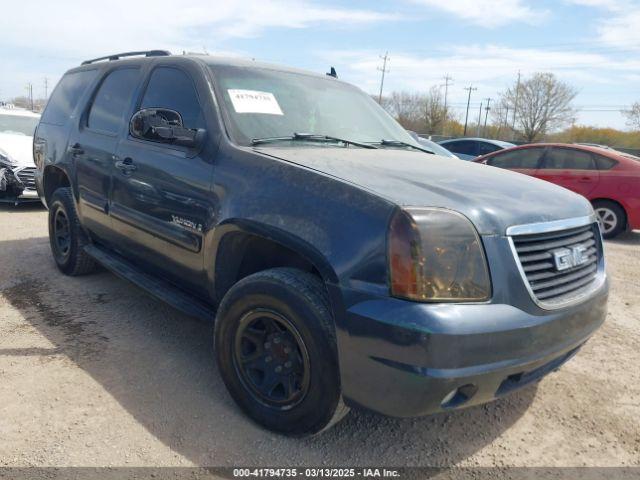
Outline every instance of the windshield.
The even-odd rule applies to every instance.
[[[0,133],[11,134],[16,134],[28,136],[33,136],[36,127],[39,121],[39,117],[5,114],[0,113]]]
[[[247,146],[257,139],[292,136],[296,132],[330,136],[362,143],[392,140],[417,145],[410,135],[369,96],[355,87],[332,79],[303,74],[278,71],[262,68],[226,66],[210,67],[216,80],[222,100],[230,133],[236,143]],[[310,146],[319,144],[308,142]]]

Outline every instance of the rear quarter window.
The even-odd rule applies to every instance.
[[[598,170],[608,170],[614,167],[618,163],[616,160],[606,157],[599,155],[595,155],[594,157]]]
[[[503,149],[502,147],[486,142],[478,142],[478,155],[483,155],[497,151]]]
[[[51,95],[41,119],[42,123],[57,125],[65,125],[68,119],[75,108],[80,98],[86,90],[97,74],[97,70],[84,70],[65,74],[59,82]]]

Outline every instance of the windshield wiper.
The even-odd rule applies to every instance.
[[[409,147],[427,153],[435,155],[435,152],[426,148],[417,146],[404,141],[383,139],[379,142],[375,142],[375,144],[385,146]]]
[[[364,143],[332,136],[307,133],[295,133],[291,136],[273,137],[255,138],[251,140],[251,145],[255,145],[269,143],[288,141],[304,141],[328,143],[340,142],[348,145],[352,145],[369,149],[376,149],[377,147],[371,144]]]

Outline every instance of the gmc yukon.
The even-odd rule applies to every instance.
[[[214,350],[221,376],[231,396],[248,416],[266,428],[289,435],[311,435],[330,427],[356,405],[390,416],[419,416],[488,402],[539,380],[572,357],[605,319],[608,290],[600,231],[589,201],[565,189],[516,173],[435,155],[418,143],[365,93],[330,74],[322,75],[250,61],[149,51],[114,55],[87,61],[63,75],[44,112],[34,138],[37,190],[49,210],[50,245],[57,267],[66,275],[87,274],[100,264],[188,314],[215,321]]]

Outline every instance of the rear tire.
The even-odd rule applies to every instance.
[[[216,318],[214,343],[218,366],[223,380],[229,392],[241,409],[252,419],[265,428],[285,435],[302,436],[317,434],[336,423],[349,412],[342,400],[334,326],[326,291],[321,281],[314,275],[291,268],[276,268],[256,273],[244,278],[231,288],[221,302]]]
[[[603,238],[608,239],[614,238],[625,230],[626,226],[626,214],[623,208],[618,204],[612,201],[606,200],[597,200],[593,202],[593,207],[597,217],[602,232]]]
[[[89,240],[82,228],[77,214],[74,198],[70,188],[66,187],[55,190],[49,202],[49,236],[52,253],[58,269],[66,275],[75,276],[89,273],[97,269],[94,261],[84,250],[84,246],[89,244]]]

